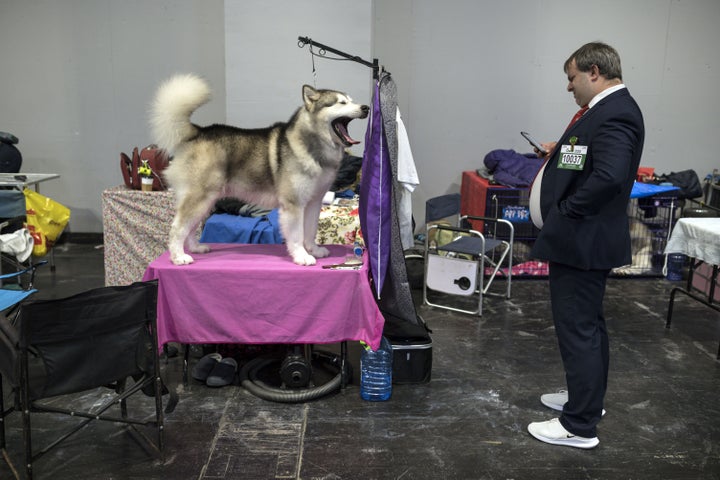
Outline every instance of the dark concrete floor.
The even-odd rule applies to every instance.
[[[720,338],[720,314],[679,296],[672,330],[664,327],[670,283],[663,279],[611,279],[606,298],[606,313],[611,339],[611,370],[605,417],[599,426],[600,446],[589,451],[547,445],[531,438],[526,429],[528,422],[553,418],[553,413],[541,405],[539,395],[565,386],[549,311],[547,286],[545,280],[515,280],[511,300],[487,298],[482,318],[421,307],[419,311],[432,329],[434,363],[431,383],[395,386],[390,402],[370,403],[360,400],[357,384],[351,384],[343,391],[307,403],[283,404],[262,400],[238,385],[212,389],[193,381],[177,387],[181,399],[174,412],[166,416],[164,462],[151,458],[126,434],[114,424],[93,424],[35,463],[36,479],[548,479],[720,479],[720,363],[715,358]],[[39,298],[60,297],[104,284],[103,251],[90,246],[69,244],[56,250],[57,272],[42,271],[38,277]],[[7,420],[9,449],[17,458],[21,436],[18,414]],[[53,418],[36,421],[39,440],[65,420]],[[181,358],[170,358],[165,373],[178,380]],[[10,471],[0,461],[0,479],[12,478]],[[356,365],[358,350],[351,347],[351,359]]]

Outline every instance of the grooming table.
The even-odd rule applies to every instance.
[[[167,251],[150,263],[142,280],[159,279],[157,317],[159,345],[174,342],[189,344],[237,343],[242,344],[317,344],[342,343],[343,369],[346,358],[346,340],[364,341],[374,349],[379,348],[384,321],[373,296],[368,279],[367,256],[359,269],[324,269],[323,266],[343,263],[353,247],[341,245],[326,245],[332,255],[319,260],[316,266],[300,266],[293,263],[284,245],[228,244],[213,244],[211,253],[194,254],[194,264],[178,266],[171,263]]]
[[[686,287],[676,287],[671,290],[667,316],[666,327],[669,328],[671,324],[675,293],[683,293],[691,298],[720,312],[720,305],[714,299],[720,261],[720,218],[680,218],[673,230],[665,249],[665,254],[674,253],[681,253],[690,257],[690,267]],[[704,264],[712,268],[712,272],[709,277],[709,283],[706,290],[701,290],[693,285],[693,279],[696,269]],[[720,347],[719,345],[717,357],[720,360]]]

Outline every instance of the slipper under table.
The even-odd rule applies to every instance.
[[[207,378],[206,385],[212,387],[220,387],[232,384],[235,378],[238,366],[237,362],[232,357],[226,357],[216,364]]]
[[[201,382],[205,382],[217,364],[222,360],[222,356],[218,353],[211,353],[202,357],[195,365],[192,370],[192,378]]]

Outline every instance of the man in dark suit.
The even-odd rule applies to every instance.
[[[534,437],[547,443],[582,448],[594,448],[599,442],[595,428],[604,413],[603,404],[607,383],[609,360],[609,345],[602,304],[608,275],[612,268],[631,263],[631,244],[626,209],[642,153],[644,138],[644,124],[640,109],[623,84],[619,54],[611,46],[595,42],[584,45],[571,55],[564,65],[568,80],[567,90],[573,94],[582,111],[556,143],[545,144],[547,163],[534,183],[531,193],[531,217],[541,229],[530,254],[535,258],[548,261],[552,312],[567,384],[567,391],[541,395],[542,404],[562,412],[559,418],[530,424],[527,429]]]

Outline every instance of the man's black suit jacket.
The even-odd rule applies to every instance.
[[[559,263],[585,270],[593,269],[604,270],[632,263],[627,209],[629,198],[640,162],[644,140],[644,124],[641,111],[627,89],[623,88],[602,99],[562,135],[552,153],[543,175],[540,194],[540,206],[544,224],[533,246],[531,256],[536,259]],[[573,139],[576,146],[588,146],[583,170],[573,170],[558,168],[561,146],[570,144]]]

